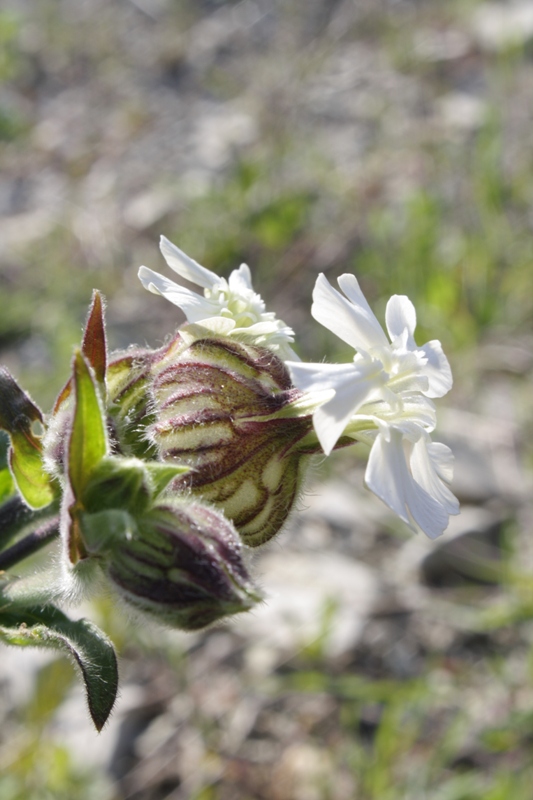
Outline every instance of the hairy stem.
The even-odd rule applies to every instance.
[[[18,495],[6,501],[0,508],[0,542],[7,542],[12,538],[24,527],[29,524],[35,512],[28,508]]]
[[[39,528],[21,539],[9,548],[0,553],[0,571],[9,569],[27,557],[38,551],[54,539],[59,536],[59,517],[56,516],[45,523]]]
[[[30,527],[36,528],[39,523],[43,523],[56,516],[58,509],[55,503],[38,510],[30,509],[18,495],[4,502],[0,507],[0,548],[6,545],[13,539]]]

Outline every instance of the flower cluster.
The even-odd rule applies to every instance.
[[[262,599],[249,573],[249,549],[266,543],[281,530],[299,495],[310,458],[359,441],[371,447],[364,481],[408,526],[433,538],[441,534],[460,508],[450,489],[453,457],[448,447],[430,440],[437,423],[433,400],[446,394],[452,386],[451,370],[438,340],[419,346],[415,343],[416,312],[408,298],[394,295],[386,305],[386,335],[352,274],[339,277],[340,293],[320,274],[313,293],[312,316],[355,350],[348,364],[302,363],[293,350],[294,332],[270,311],[253,288],[249,268],[243,264],[227,280],[196,263],[163,237],[160,246],[167,263],[181,278],[202,288],[201,295],[142,266],[138,274],[144,287],[182,309],[187,319],[161,349],[134,348],[108,356],[103,301],[95,291],[80,348],[74,355],[70,379],[59,394],[51,414],[45,416],[5,369],[0,369],[0,428],[9,435],[8,467],[0,468],[0,572],[59,535],[62,546],[61,571],[38,596],[7,575],[0,584],[0,638],[10,644],[46,646],[69,652],[81,668],[93,721],[101,729],[113,705],[117,686],[116,658],[109,639],[87,620],[70,620],[53,602],[73,601],[103,584],[134,610],[173,627],[194,631],[252,607]]]
[[[322,273],[316,281],[311,312],[314,318],[356,350],[352,361],[346,364],[302,363],[292,353],[288,343],[293,341],[293,331],[265,310],[263,301],[253,290],[247,265],[232,273],[227,282],[190,259],[163,237],[160,248],[169,266],[186,279],[204,288],[204,297],[174,283],[142,266],[138,274],[144,286],[182,308],[197,337],[199,328],[216,337],[220,348],[225,337],[262,347],[283,359],[292,379],[292,396],[288,399],[286,378],[282,418],[299,419],[305,443],[299,454],[312,452],[309,422],[311,416],[317,441],[327,456],[346,437],[369,444],[371,448],[365,476],[366,485],[415,531],[421,530],[434,539],[448,526],[449,516],[459,513],[458,502],[449,488],[453,473],[453,457],[448,447],[430,440],[436,425],[436,411],[432,399],[444,396],[452,386],[451,370],[439,341],[433,340],[420,347],[415,343],[416,312],[408,297],[396,295],[389,299],[386,310],[387,337],[365,298],[354,275],[344,274],[338,280],[343,295],[331,286]],[[200,358],[202,378],[194,379],[216,387],[216,379],[207,371],[213,368]],[[165,425],[171,436],[182,435],[182,420]],[[230,382],[226,377],[211,394],[221,399]],[[223,434],[212,445],[222,459],[226,442]],[[291,440],[288,430],[282,434],[278,450]],[[176,358],[171,359],[170,373],[176,370]],[[196,382],[185,379],[186,392]],[[275,436],[267,433],[274,448]],[[165,450],[162,457],[169,458],[171,451]],[[220,353],[219,363],[224,364],[225,357]],[[265,419],[265,410],[255,413]],[[255,437],[250,430],[250,446]],[[226,406],[227,416],[233,412]]]

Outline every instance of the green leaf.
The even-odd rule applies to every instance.
[[[9,437],[2,431],[0,431],[0,502],[1,504],[17,491],[12,477],[8,467]]]
[[[43,470],[41,440],[32,427],[32,423],[42,423],[43,419],[39,409],[19,386],[7,370],[0,368],[0,427],[8,433],[11,439],[11,450],[9,454],[9,461],[11,472],[20,492],[29,506],[36,509],[48,505],[54,498],[54,491],[51,477]]]
[[[60,651],[71,657],[80,669],[85,686],[90,714],[97,730],[101,730],[109,716],[115,701],[118,687],[118,674],[116,654],[112,644],[108,637],[89,621],[84,619],[73,621],[54,606],[23,606],[17,603],[8,605],[7,610],[0,611],[0,639],[7,644],[24,647],[44,647]]]
[[[107,439],[104,415],[97,388],[89,367],[82,353],[77,351],[74,357],[73,366],[73,378],[75,394],[75,407],[69,446],[69,463],[68,470],[70,482],[75,498],[80,499],[90,475],[106,454],[107,450]]]
[[[8,468],[0,470],[0,504],[6,500],[14,494],[16,490],[15,484]]]
[[[85,357],[93,368],[95,377],[99,384],[105,386],[106,369],[107,361],[107,351],[103,299],[98,290],[94,290],[91,307],[90,307],[82,343],[82,352]]]

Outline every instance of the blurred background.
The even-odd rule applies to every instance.
[[[315,276],[354,272],[380,319],[390,294],[408,294],[418,308],[418,342],[439,337],[452,364],[456,385],[440,405],[438,437],[456,452],[455,491],[464,509],[438,543],[412,536],[363,486],[364,456],[355,446],[314,467],[305,495],[283,534],[254,560],[268,602],[259,611],[197,636],[139,627],[104,597],[79,610],[108,631],[120,650],[122,689],[114,715],[101,735],[94,733],[71,665],[41,653],[3,649],[0,662],[0,800],[530,800],[533,777],[533,410],[533,0],[238,0],[3,0],[0,12],[0,359],[46,411],[64,382],[94,286],[106,294],[109,346],[160,345],[182,320],[177,308],[143,290],[135,275],[141,263],[169,275],[157,246],[162,232],[203,265],[225,275],[245,260],[268,307],[295,329],[302,359],[347,359],[343,345],[309,317]]]

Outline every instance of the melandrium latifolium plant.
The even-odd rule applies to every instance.
[[[320,274],[313,295],[312,316],[355,349],[349,364],[301,363],[292,348],[293,331],[266,308],[262,299],[253,289],[249,268],[244,264],[226,280],[196,263],[163,237],[161,248],[169,267],[204,291],[193,292],[142,266],[138,274],[144,287],[181,307],[188,321],[158,350],[134,348],[108,356],[102,296],[95,290],[80,348],[73,355],[71,376],[49,414],[45,416],[5,369],[0,369],[0,426],[5,432],[0,467],[0,638],[9,645],[51,647],[69,653],[81,668],[93,722],[101,730],[111,710],[117,691],[116,655],[109,639],[91,621],[71,619],[60,609],[102,589],[114,592],[128,605],[163,624],[192,631],[253,607],[261,598],[247,567],[249,549],[264,544],[280,531],[298,497],[310,457],[358,441],[370,445],[365,484],[412,529],[437,538],[459,508],[448,486],[453,474],[450,448],[430,440],[437,421],[433,399],[445,395],[452,385],[451,370],[438,340],[419,346],[415,342],[416,311],[406,296],[393,296],[386,305],[386,334],[372,312],[353,274],[339,277],[341,294]],[[58,537],[61,551],[48,570],[23,580],[11,572],[20,561]]]

